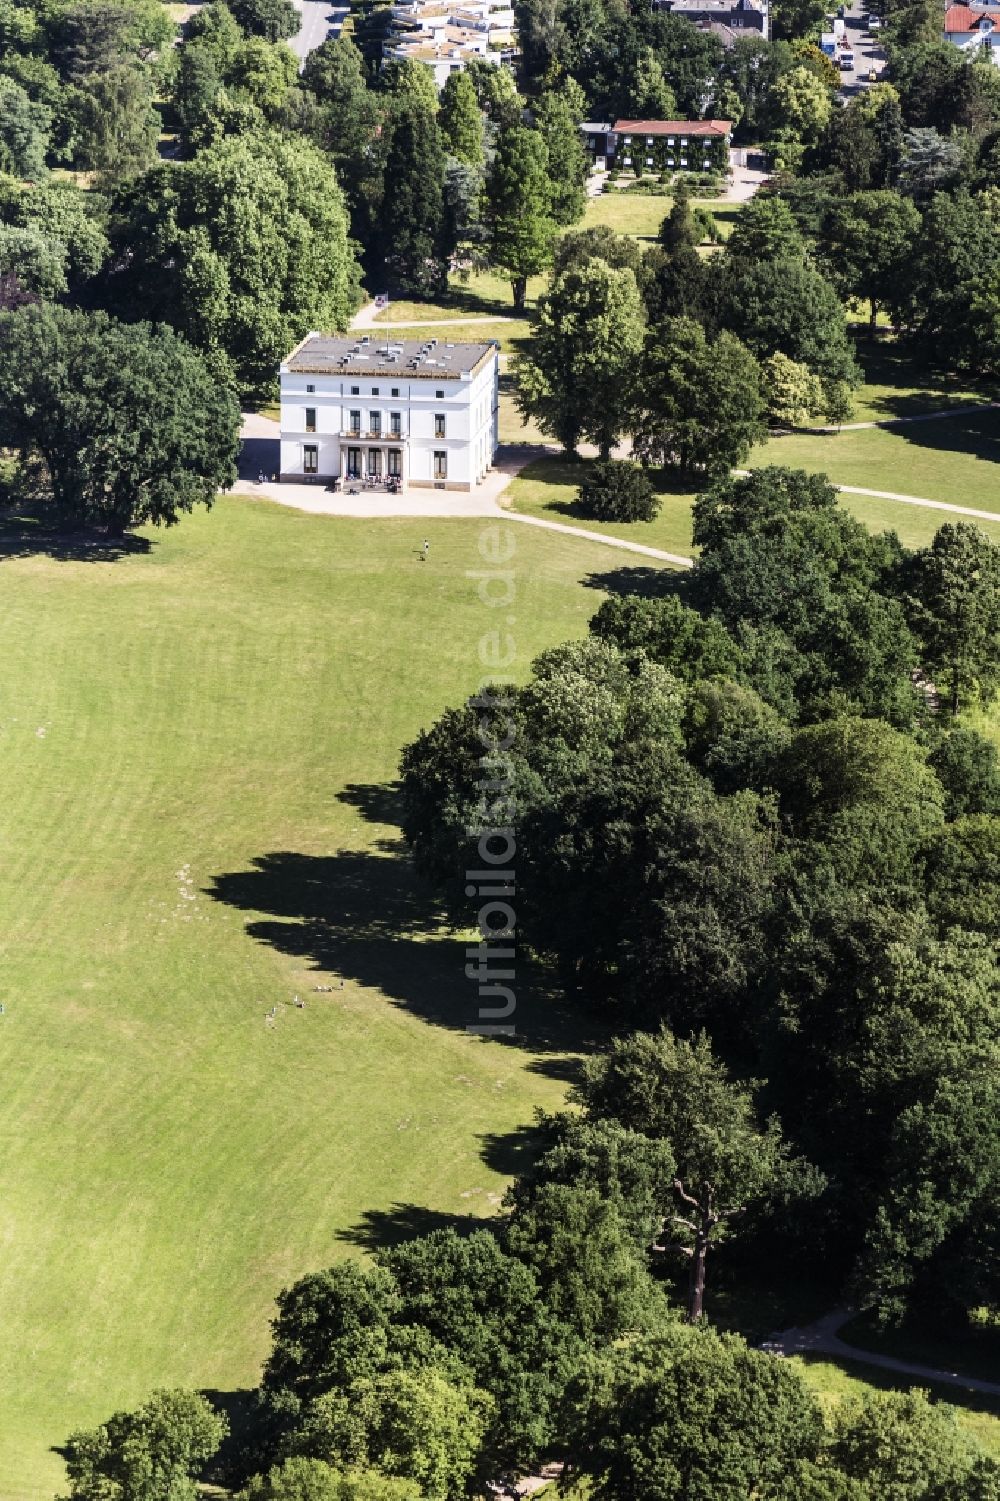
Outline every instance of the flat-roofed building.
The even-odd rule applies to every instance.
[[[366,482],[378,488],[439,488],[470,491],[482,482],[492,465],[498,443],[499,347],[495,342],[451,342],[436,338],[396,340],[389,334],[373,331],[360,336],[310,333],[280,366],[281,432],[280,476],[285,481],[328,483],[333,480]]]

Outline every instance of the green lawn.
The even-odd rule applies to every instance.
[[[587,466],[583,461],[574,463],[558,457],[544,457],[530,464],[510,486],[504,497],[514,510],[636,542],[686,556],[691,556],[691,514],[692,494],[669,489],[655,479],[662,501],[660,513],[654,521],[646,523],[598,523],[578,514],[574,504]]]
[[[437,337],[442,344],[450,340],[454,342],[496,340],[504,353],[513,352],[522,347],[529,336],[531,325],[529,320],[510,317],[505,321],[493,321],[489,319],[477,318],[433,328],[418,325],[408,326],[391,325],[391,336],[395,339],[425,339],[432,336]]]
[[[476,997],[464,974],[464,944],[441,930],[434,907],[401,857],[388,793],[402,744],[479,682],[478,643],[497,621],[475,592],[482,522],[332,521],[249,500],[229,500],[153,539],[151,551],[110,562],[37,552],[37,542],[13,529],[3,540],[2,833],[0,904],[4,948],[0,1200],[0,1364],[5,1374],[0,1473],[3,1501],[52,1496],[62,1469],[50,1446],[160,1383],[230,1389],[255,1379],[275,1293],[297,1275],[440,1215],[489,1214],[512,1164],[502,1138],[562,1097],[558,1057],[579,1044],[572,1026],[522,982],[519,1047],[467,1036]],[[598,545],[519,527],[515,535],[517,671],[543,647],[582,633],[603,595],[585,584],[623,560]]]
[[[375,315],[377,326],[387,322],[393,325],[459,317],[515,317],[511,283],[494,271],[482,271],[470,275],[456,274],[451,277],[447,291],[438,301],[399,300],[390,302],[389,307]],[[533,308],[539,294],[546,289],[547,276],[535,276],[528,279],[527,294],[528,309]]]
[[[774,438],[754,451],[751,465],[778,464],[825,472],[836,483],[911,495],[1000,513],[1000,410],[985,410],[888,429],[865,429],[829,434],[797,434]]]
[[[793,1361],[828,1411],[847,1398],[860,1398],[872,1387],[887,1390],[906,1390],[916,1387],[927,1388],[927,1383],[914,1380],[858,1362],[834,1360],[824,1357],[794,1357]],[[972,1393],[964,1393],[949,1386],[929,1387],[932,1398],[954,1406],[960,1426],[995,1458],[1000,1458],[1000,1401]]]
[[[664,218],[669,214],[672,201],[668,195],[660,196],[617,190],[610,190],[588,200],[581,225],[575,227],[609,226],[618,232],[645,239],[655,239]],[[716,220],[725,239],[728,235],[742,205],[721,200],[698,199],[697,204],[708,209]]]
[[[554,456],[545,456],[532,463],[510,487],[505,496],[513,509],[650,545],[684,555],[692,555],[691,515],[694,493],[671,489],[659,483],[662,500],[660,515],[652,523],[616,524],[592,522],[578,514],[574,505],[584,467]],[[839,502],[873,531],[895,530],[906,547],[927,546],[944,521],[959,519],[943,512],[872,497],[842,494]],[[523,427],[510,399],[501,395],[501,433],[505,442],[546,442],[533,426]],[[779,438],[768,445],[768,463],[787,463],[814,469],[821,466],[798,457],[783,458],[783,444],[799,441]],[[997,523],[975,522],[1000,544],[1000,504]],[[835,440],[837,444],[862,435],[842,434]],[[832,480],[843,477],[831,464],[828,471]]]

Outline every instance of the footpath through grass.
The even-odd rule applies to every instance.
[[[0,682],[3,985],[0,1195],[0,1366],[4,1373],[0,1492],[5,1501],[52,1496],[62,1477],[52,1446],[161,1384],[230,1389],[256,1379],[276,1291],[305,1271],[451,1217],[492,1213],[511,1167],[510,1134],[563,1097],[561,1058],[580,1043],[573,1024],[522,981],[514,1046],[467,1036],[477,997],[464,975],[464,942],[441,930],[434,904],[399,853],[390,783],[402,744],[479,682],[478,642],[498,621],[476,595],[483,522],[333,521],[250,500],[228,500],[152,539],[151,551],[108,562],[42,554],[14,527],[2,539],[4,669]],[[588,584],[618,561],[597,544],[513,528],[517,672],[543,647],[583,633],[603,595]]]
[[[1000,410],[983,410],[891,428],[872,428],[829,434],[798,434],[776,437],[754,450],[750,465],[777,464],[826,473],[834,483],[915,496],[997,513],[1000,520]]]
[[[512,483],[502,498],[512,510],[687,556],[692,556],[691,529],[691,508],[694,498],[691,493],[670,488],[658,474],[651,476],[661,500],[660,514],[652,522],[610,523],[594,521],[580,513],[576,506],[577,495],[588,468],[587,461],[572,461],[556,456],[540,458],[528,465]]]

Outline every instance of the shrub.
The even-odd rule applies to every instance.
[[[581,487],[578,499],[579,508],[583,514],[600,521],[628,522],[653,520],[658,513],[660,503],[646,471],[632,462],[611,460],[595,464]]]

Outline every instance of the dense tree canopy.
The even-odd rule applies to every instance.
[[[348,238],[345,206],[333,172],[318,150],[271,133],[256,136],[227,138],[204,150],[192,162],[156,168],[117,201],[113,241],[120,264],[121,296],[141,315],[170,323],[247,388],[269,382],[282,357],[311,328],[344,328],[358,301],[358,270]]]
[[[240,413],[233,394],[218,382],[202,357],[171,329],[116,323],[100,313],[88,314],[48,306],[24,308],[4,315],[0,340],[0,441],[44,460],[55,506],[68,521],[105,525],[113,534],[139,522],[170,523],[197,504],[211,505],[216,493],[234,480]]]

